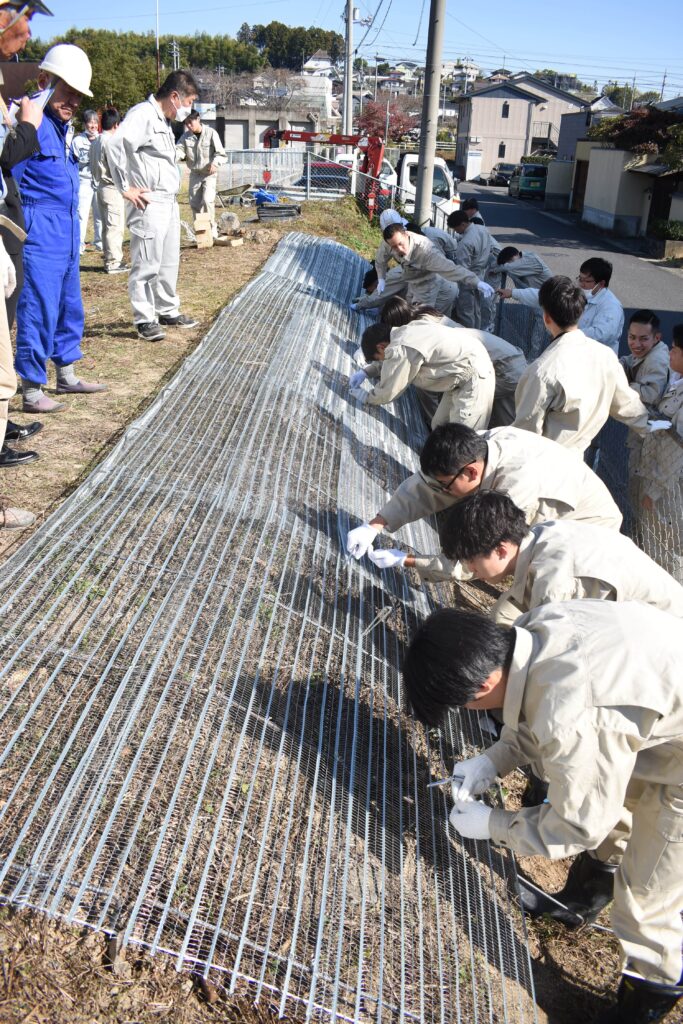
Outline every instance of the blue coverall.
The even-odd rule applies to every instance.
[[[38,384],[47,384],[47,360],[51,359],[59,368],[82,358],[81,343],[84,325],[84,314],[79,275],[80,227],[78,214],[79,186],[78,162],[71,149],[71,125],[57,120],[47,108],[36,137],[41,151],[15,167],[13,173],[21,192],[27,231],[24,253],[25,278],[17,309],[16,371],[21,379]]]

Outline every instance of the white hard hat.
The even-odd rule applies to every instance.
[[[400,224],[404,226],[409,222],[404,218],[395,210],[391,209],[387,209],[381,213],[379,221],[380,228],[382,231],[391,224]]]
[[[77,45],[61,43],[50,48],[39,66],[40,70],[46,71],[61,79],[74,90],[89,98],[93,95],[90,89],[92,74],[92,68],[87,54]]]

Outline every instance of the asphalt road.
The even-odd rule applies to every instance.
[[[670,344],[672,325],[683,322],[683,271],[659,266],[651,261],[616,250],[607,239],[577,228],[557,215],[543,212],[538,201],[509,198],[505,189],[462,183],[459,187],[461,197],[476,196],[487,227],[501,245],[512,245],[538,254],[554,272],[576,278],[581,262],[593,255],[604,255],[614,266],[611,288],[624,306],[627,324],[630,313],[639,308],[651,308],[660,316],[664,341]],[[622,351],[628,351],[622,338]]]

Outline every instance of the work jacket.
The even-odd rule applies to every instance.
[[[100,135],[91,138],[85,131],[75,135],[72,145],[73,150],[78,162],[79,172],[79,176],[81,180],[88,181],[92,178],[92,174],[90,166],[90,151],[93,144]]]
[[[683,619],[683,587],[623,534],[584,522],[564,520],[538,524],[532,527],[519,546],[512,585],[493,606],[490,614],[495,621],[509,621],[512,612],[517,617],[542,605],[580,599],[635,601],[650,605]]]
[[[597,523],[619,531],[623,517],[604,484],[576,455],[553,441],[513,427],[501,427],[479,432],[487,443],[487,457],[480,487],[484,490],[495,490],[508,495],[523,512],[529,525],[550,519],[567,518]],[[393,533],[403,525],[444,510],[458,502],[458,498],[439,489],[437,483],[420,471],[407,478],[378,513],[386,520],[388,532]]]
[[[654,406],[660,399],[668,381],[669,373],[669,349],[663,341],[659,341],[645,356],[639,359],[630,354],[621,357],[620,361],[625,371],[630,387],[638,393],[643,403],[649,406]]]
[[[631,780],[674,786],[683,785],[683,689],[680,684],[680,620],[644,604],[597,601],[574,601],[544,606],[522,617],[515,627],[516,640],[503,704],[503,728],[500,740],[486,751],[501,777],[519,765],[530,764],[549,784],[547,803],[513,812],[494,808],[488,821],[492,839],[521,855],[541,855],[557,859],[598,847],[622,816],[626,790]]]
[[[601,345],[577,329],[572,329],[557,337],[534,362],[529,365],[518,384],[515,395],[516,414],[514,426],[548,437],[565,446],[584,452],[610,416],[641,433],[646,433],[648,410],[638,396],[631,388],[615,354],[606,345]]]
[[[456,258],[458,243],[458,237],[453,235],[447,231],[434,227],[426,226],[422,228],[422,234],[432,242],[450,261],[455,262]]]
[[[90,169],[94,188],[109,186],[114,186],[114,180],[109,162],[109,150],[110,144],[116,132],[103,132],[92,144],[89,155]]]
[[[501,276],[505,274],[510,278],[512,288],[525,289],[530,288],[539,289],[542,284],[553,275],[549,268],[535,253],[523,253],[521,257],[502,266],[493,266],[490,270],[490,274]]]
[[[456,262],[461,266],[475,273],[479,279],[483,279],[486,273],[494,244],[493,238],[485,227],[470,222],[466,229],[460,236],[457,247]]]
[[[425,317],[391,330],[390,340],[381,363],[380,381],[368,395],[367,402],[374,405],[386,404],[394,400],[411,384],[428,391],[440,393],[457,389],[475,377],[494,380],[494,368],[484,346],[476,339],[468,338],[463,330],[459,332],[438,323],[434,318]]]
[[[176,146],[173,132],[154,95],[150,95],[147,100],[132,107],[108,144],[109,165],[116,186],[122,193],[131,187],[147,189],[152,193],[149,198],[154,201],[153,193],[158,193],[160,199],[178,194],[180,177],[176,159]]]
[[[48,107],[37,132],[37,143],[39,151],[26,160],[16,165],[13,174],[19,187],[24,207],[38,203],[48,207],[59,208],[72,217],[78,218],[79,182],[78,161],[72,147],[73,129],[70,122],[64,123],[53,117]]]
[[[176,147],[176,152],[178,160],[185,160],[190,170],[200,175],[206,175],[210,166],[218,166],[224,164],[227,158],[225,150],[218,134],[214,129],[203,124],[199,136],[188,130],[183,133]]]
[[[667,493],[679,488],[683,499],[683,376],[672,375],[668,386],[655,408],[656,417],[672,421],[672,431],[658,431],[645,437],[642,444],[637,474],[643,480],[643,493],[656,502]],[[678,508],[680,516],[681,504]]]
[[[451,262],[428,238],[408,232],[409,246],[406,256],[398,256],[384,240],[380,245],[376,253],[375,265],[379,278],[385,278],[389,261],[392,257],[403,270],[404,278],[409,286],[413,285],[412,291],[421,295],[423,288],[417,289],[418,284],[424,285],[430,283],[424,279],[433,279],[436,274],[456,284],[473,288],[477,286],[478,278],[466,269]],[[425,302],[424,298],[420,297],[413,301]]]
[[[614,294],[606,287],[588,299],[583,313],[578,322],[578,327],[590,338],[608,346],[617,355],[624,325],[624,315],[622,306]],[[512,288],[512,297],[521,303],[539,309],[538,288],[529,287],[519,288]]]

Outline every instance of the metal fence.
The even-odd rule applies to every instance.
[[[598,451],[594,467],[609,488],[624,517],[623,530],[651,557],[670,573],[679,583],[683,584],[683,437],[673,429],[652,434],[643,439],[610,418],[598,437]],[[537,358],[550,339],[539,311],[512,301],[504,301],[498,305],[495,333],[521,348],[529,360]],[[653,408],[653,418],[666,418],[666,414]]]
[[[399,671],[403,642],[440,596],[409,577],[350,560],[342,548],[346,530],[376,510],[415,465],[425,432],[416,400],[407,395],[389,409],[360,408],[348,400],[347,379],[365,320],[347,309],[362,280],[363,260],[328,240],[290,233],[257,277],[222,315],[179,373],[91,476],[4,565],[0,675],[0,895],[7,901],[111,932],[236,987],[244,985],[284,1013],[294,1001],[311,1017],[353,1021],[536,1021],[529,956],[522,920],[511,894],[515,863],[503,850],[448,834],[446,793],[426,785],[482,743],[478,718],[466,712],[453,716],[440,734],[427,734],[404,713]],[[437,536],[428,522],[401,530],[398,540],[419,550],[436,550]]]

